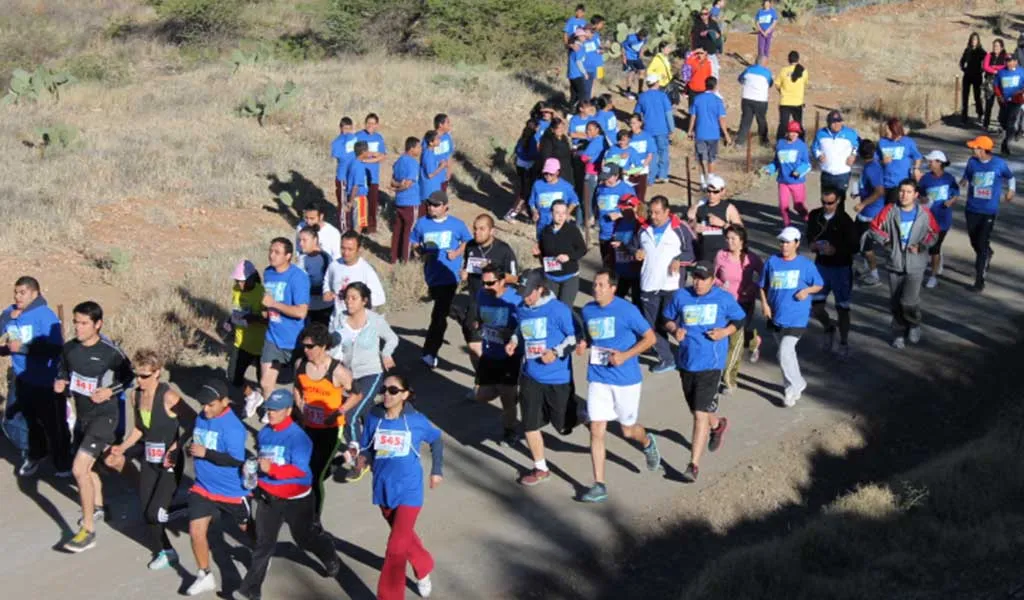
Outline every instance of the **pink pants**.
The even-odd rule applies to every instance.
[[[382,514],[392,528],[388,541],[378,586],[377,600],[401,600],[405,598],[406,576],[407,563],[411,563],[417,579],[421,579],[431,573],[434,567],[434,560],[414,531],[415,522],[422,507],[401,505],[394,509],[381,507]]]
[[[784,227],[790,225],[789,207],[791,200],[795,210],[799,213],[801,219],[806,220],[808,216],[808,210],[806,206],[806,190],[805,183],[796,183],[790,184],[778,183],[779,207],[783,222]]]

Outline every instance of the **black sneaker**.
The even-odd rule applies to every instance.
[[[724,436],[728,429],[729,423],[727,418],[721,417],[719,419],[719,423],[718,427],[710,430],[708,448],[710,452],[715,452],[720,448],[724,440]]]
[[[693,483],[698,479],[699,475],[699,468],[691,462],[682,474],[682,478],[684,482],[689,483]]]
[[[509,448],[513,447],[518,444],[519,439],[516,433],[515,429],[505,429],[502,438],[499,443],[500,446]]]
[[[76,534],[72,539],[65,543],[64,548],[70,552],[79,553],[92,548],[96,545],[96,538],[95,533],[87,530],[83,527]]]
[[[340,571],[341,565],[341,561],[336,555],[331,557],[331,559],[324,563],[325,571],[325,576],[329,578],[335,578]]]

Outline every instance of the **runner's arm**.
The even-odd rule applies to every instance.
[[[305,319],[308,313],[308,304],[288,305],[276,303],[274,309],[291,318],[300,319]]]
[[[245,461],[237,459],[225,452],[211,450],[207,447],[204,458],[208,461],[218,466],[240,467]]]
[[[625,356],[625,360],[638,356],[642,354],[655,345],[656,339],[653,329],[648,329],[638,341],[633,346],[623,353]]]
[[[440,430],[427,423],[430,430],[430,436],[429,443],[431,451],[432,464],[431,469],[431,475],[440,477],[443,476],[443,440]]]
[[[112,395],[117,395],[132,387],[132,383],[134,380],[134,375],[133,368],[130,361],[124,353],[118,348],[115,352],[115,363],[112,369],[115,378],[113,383],[110,388]]]
[[[385,357],[391,357],[399,345],[399,338],[385,318],[381,316],[377,319],[376,328],[379,336],[383,341],[383,348],[380,354]]]

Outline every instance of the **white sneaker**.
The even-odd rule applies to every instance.
[[[881,282],[879,276],[872,272],[871,271],[860,280],[861,285],[868,287],[872,287],[880,284]]]
[[[933,275],[926,281],[925,286],[927,288],[932,289],[936,287],[937,287],[938,283],[937,279],[935,275]]]
[[[38,469],[40,461],[27,458],[25,458],[18,470],[18,476],[27,477],[35,474]]]
[[[204,573],[200,572],[193,584],[187,589],[186,594],[189,596],[195,596],[207,592],[216,591],[216,580],[212,572],[208,571]]]
[[[908,341],[913,344],[918,344],[921,340],[921,330],[920,326],[914,326],[909,329],[908,335]]]
[[[160,570],[172,566],[178,562],[178,557],[177,552],[173,550],[163,550],[156,555],[148,564],[148,568],[151,570]]]
[[[432,583],[429,574],[422,579],[418,580],[417,584],[417,588],[419,595],[423,598],[427,598],[431,595],[432,589]]]
[[[422,355],[421,360],[427,367],[432,369],[437,367],[438,361],[437,357],[430,355]]]
[[[250,418],[255,415],[258,408],[264,403],[264,399],[260,390],[252,390],[245,398],[245,412],[246,418]]]
[[[900,350],[904,349],[906,345],[905,340],[903,336],[898,336],[892,341],[891,346],[895,349]]]

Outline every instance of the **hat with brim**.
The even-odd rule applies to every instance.
[[[967,142],[966,147],[973,149],[979,149],[988,151],[992,151],[994,147],[994,141],[988,136],[981,135]]]
[[[448,204],[448,197],[446,192],[442,190],[436,190],[430,194],[426,200],[426,203],[433,206],[442,206]]]
[[[267,398],[264,404],[264,408],[268,410],[283,410],[290,409],[294,402],[293,392],[283,389],[277,389]]]
[[[778,234],[777,239],[785,242],[790,242],[799,241],[801,238],[801,232],[795,227],[789,226],[786,227]]]
[[[217,400],[224,399],[230,400],[228,387],[225,381],[218,379],[210,379],[202,385],[195,397],[198,403],[204,406]]]

